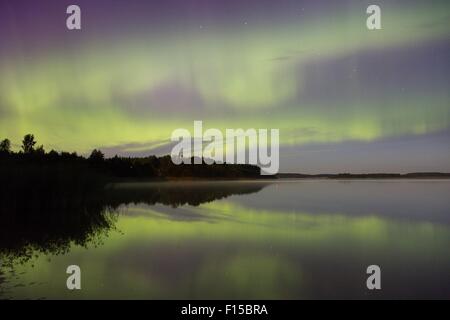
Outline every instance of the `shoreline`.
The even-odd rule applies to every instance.
[[[414,173],[407,173],[403,174],[395,173],[379,173],[357,174],[344,173],[334,174],[308,174],[286,173],[281,173],[277,175],[277,179],[312,179],[335,180],[401,180],[408,180],[439,179],[450,179],[450,173],[430,172],[416,172]]]
[[[304,177],[306,176],[298,177],[266,177],[262,176],[257,178],[242,178],[214,179],[191,177],[186,177],[181,179],[177,178],[157,179],[129,179],[127,178],[115,179],[106,183],[109,184],[146,183],[165,183],[169,184],[190,183],[230,183],[234,182],[249,183],[273,183],[287,181],[398,181],[408,180],[413,181],[418,180],[423,181],[427,180],[440,181],[450,180],[450,176],[444,176],[440,177],[432,176],[410,177],[400,176],[402,177],[330,177],[316,176]]]

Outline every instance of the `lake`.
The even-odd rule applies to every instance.
[[[26,232],[11,230],[1,242],[0,298],[64,299],[311,299],[450,298],[450,180],[275,180],[271,181],[246,181],[125,183],[109,185],[105,199],[88,205],[83,202],[82,218],[60,219],[53,216],[47,220],[42,208],[41,226],[27,224]],[[66,267],[77,264],[81,269],[81,290],[68,290],[66,286]],[[378,265],[381,269],[381,290],[367,290],[368,265]]]

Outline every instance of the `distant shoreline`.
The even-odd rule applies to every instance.
[[[396,174],[314,174],[286,173],[281,173],[276,175],[262,175],[255,177],[233,177],[212,179],[207,177],[194,177],[196,176],[154,178],[150,179],[146,178],[116,178],[109,182],[112,183],[158,183],[162,182],[166,183],[199,182],[246,182],[250,181],[261,182],[275,182],[281,180],[398,180],[404,180],[408,179],[412,180],[441,179],[443,180],[450,179],[450,173],[418,173]]]
[[[334,180],[339,179],[400,179],[450,179],[450,173],[432,172],[415,172],[413,173],[400,174],[398,173],[379,173],[357,174],[344,173],[334,174],[312,174],[290,173],[280,173],[276,175],[276,178],[281,179],[330,179]]]

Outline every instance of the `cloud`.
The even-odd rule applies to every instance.
[[[280,172],[321,173],[331,173],[350,172],[354,173],[381,172],[418,172],[433,171],[450,172],[450,150],[447,145],[450,138],[450,129],[427,134],[412,134],[393,137],[386,137],[370,141],[349,140],[340,142],[328,143],[311,143],[300,146],[280,146]]]
[[[298,76],[298,82],[304,84],[298,94],[298,99],[306,104],[313,102],[325,103],[358,102],[362,99],[376,99],[382,105],[384,100],[395,99],[410,92],[416,94],[422,92],[427,94],[436,92],[445,93],[450,85],[450,65],[447,60],[450,50],[450,43],[447,39],[400,47],[375,49],[360,51],[343,56],[312,60],[299,67]]]
[[[165,140],[151,141],[144,142],[140,142],[126,143],[112,146],[98,147],[104,152],[107,157],[112,157],[116,155],[121,156],[142,157],[151,155],[155,155],[159,156],[169,154],[173,147],[177,143],[173,143],[169,139]]]
[[[285,56],[280,56],[269,59],[269,61],[284,61],[289,60],[293,58],[292,56],[287,56],[287,55]]]
[[[190,87],[187,83],[183,83],[175,79],[171,79],[155,85],[145,90],[132,94],[120,96],[117,99],[118,104],[123,106],[125,111],[136,116],[152,114],[168,115],[169,114],[187,116],[194,116],[200,114],[205,111],[205,103],[200,93],[194,88]]]

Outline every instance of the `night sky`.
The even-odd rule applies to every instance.
[[[94,148],[100,148],[109,156],[162,154],[170,152],[170,135],[175,128],[193,129],[193,120],[203,120],[204,128],[280,128],[281,172],[383,172],[450,171],[450,1],[386,1],[190,0],[69,0],[0,0],[0,138],[10,138],[16,151],[24,134],[32,133],[46,149],[64,150],[87,154]],[[71,4],[80,5],[82,13],[82,30],[69,31],[66,27],[66,7]],[[382,30],[369,31],[366,27],[366,8],[370,3],[381,6]]]

